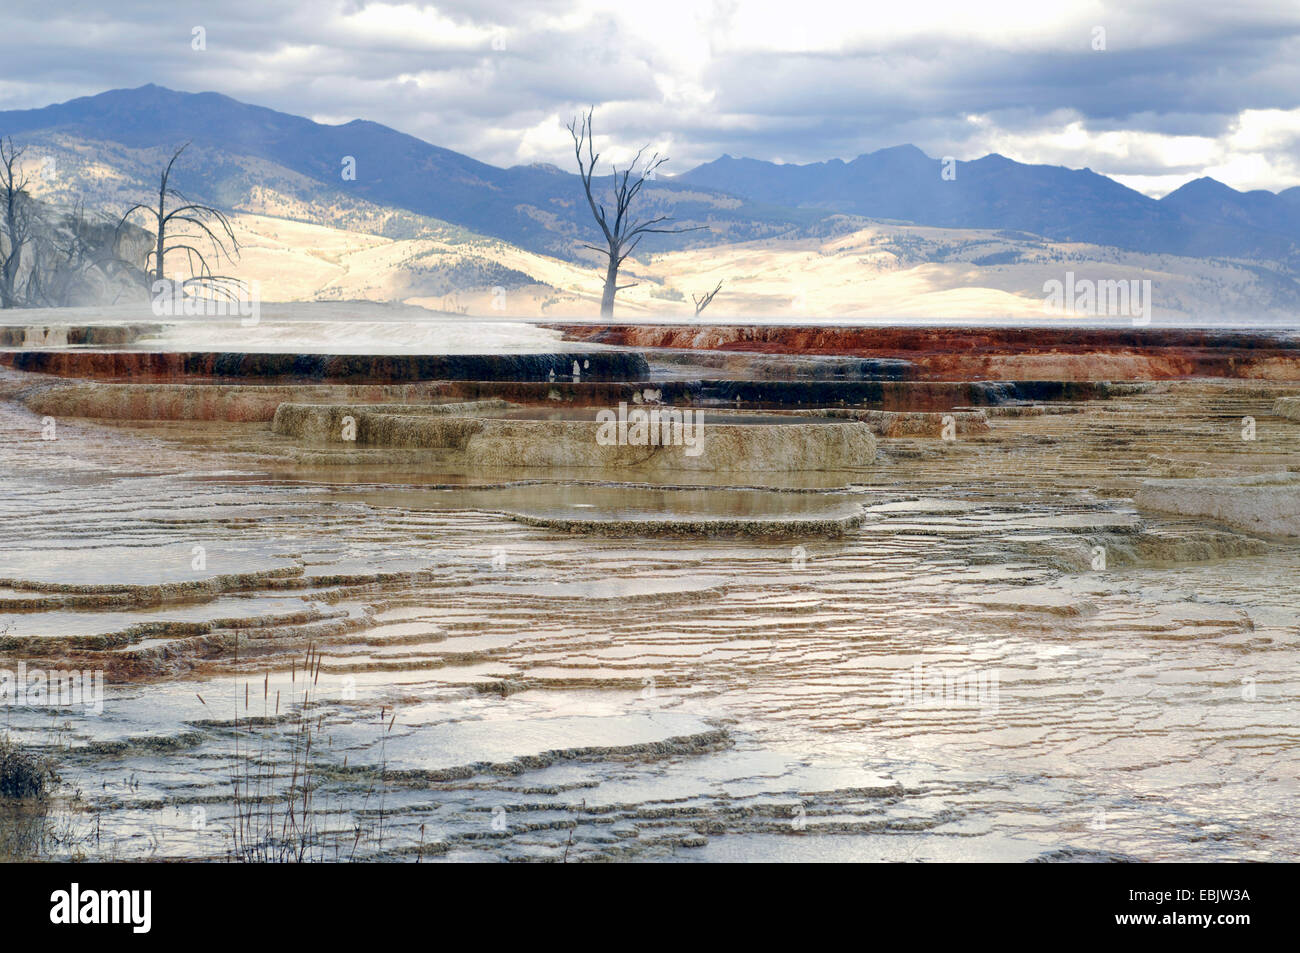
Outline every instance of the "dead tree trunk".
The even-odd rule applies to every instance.
[[[617,256],[615,250],[610,250],[604,283],[601,304],[601,317],[612,317],[616,293],[618,288],[617,283],[618,271],[621,260]]]
[[[606,255],[607,261],[601,305],[601,317],[612,318],[617,291],[634,285],[617,285],[619,268],[646,234],[671,234],[703,229],[708,226],[667,226],[672,218],[664,214],[637,221],[630,208],[646,182],[667,159],[655,153],[638,172],[638,166],[647,147],[643,147],[629,165],[620,173],[616,166],[611,166],[614,215],[612,223],[607,215],[605,205],[594,196],[593,178],[599,154],[594,153],[594,137],[592,129],[593,107],[585,116],[575,117],[568,126],[574,143],[575,154],[588,204],[606,242],[605,249],[589,244],[585,246]]]
[[[29,232],[30,220],[29,197],[26,192],[27,178],[16,166],[24,150],[15,147],[11,138],[7,142],[0,140],[0,203],[2,203],[4,242],[0,242],[0,308],[17,308],[23,303],[18,281],[21,270],[24,249],[31,239]]]

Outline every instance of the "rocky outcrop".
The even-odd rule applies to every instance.
[[[490,402],[454,403],[454,413],[448,413],[439,405],[312,405],[283,403],[275,412],[271,428],[275,433],[311,442],[347,444],[362,446],[415,449],[463,449],[469,436],[482,430],[480,421],[465,414],[491,404]]]
[[[701,398],[760,406],[833,406],[837,404],[874,405],[876,409],[907,412],[918,411],[928,412],[945,411],[961,406],[989,406],[1025,401],[1102,399],[1111,396],[1115,387],[1103,381],[1082,380],[918,381],[759,381],[705,380],[698,383]]]
[[[1242,477],[1151,480],[1144,483],[1134,499],[1138,508],[1194,517],[1199,517],[1260,535],[1300,537],[1300,474],[1284,472]]]
[[[1300,421],[1300,396],[1282,397],[1277,399],[1274,404],[1273,413],[1277,416],[1283,417],[1292,420]]]
[[[990,429],[987,416],[983,411],[954,411],[950,413],[928,412],[904,412],[829,408],[811,412],[820,416],[841,417],[861,421],[867,424],[877,436],[889,438],[912,437],[944,437],[946,428],[950,427],[952,436],[988,433]]]
[[[15,348],[31,348],[81,346],[120,346],[132,343],[142,337],[159,333],[164,326],[156,324],[78,325],[44,324],[26,325],[19,324],[0,327],[0,347]]]
[[[249,422],[271,421],[278,406],[287,401],[344,402],[367,403],[403,400],[428,401],[442,396],[445,385],[434,383],[399,385],[307,385],[135,384],[100,382],[68,382],[43,380],[19,393],[19,398],[30,411],[43,415],[113,420],[179,420]],[[489,401],[488,406],[505,406],[505,401]]]
[[[508,403],[574,407],[616,406],[621,402],[638,405],[740,405],[811,407],[851,403],[860,407],[835,407],[817,414],[863,420],[884,436],[940,436],[943,415],[953,412],[959,433],[983,433],[982,411],[952,410],[956,407],[1004,407],[1009,411],[1041,412],[1076,409],[1067,405],[1057,408],[1025,407],[1020,401],[1062,398],[1080,400],[1109,396],[1116,386],[1083,382],[833,382],[829,381],[755,382],[743,389],[735,382],[668,381],[650,387],[632,382],[425,381],[400,384],[132,383],[102,381],[70,381],[34,376],[26,387],[16,374],[7,384],[28,409],[42,415],[114,420],[202,420],[242,422],[271,421],[281,404],[332,405],[374,412],[376,404],[393,405],[385,409],[412,414],[438,413],[436,401],[479,404],[486,410]]]
[[[400,407],[376,411],[370,407],[284,404],[277,410],[272,427],[277,434],[338,445],[453,451],[466,467],[592,468],[647,471],[733,471],[766,472],[851,469],[871,465],[877,448],[871,430],[863,423],[742,425],[712,424],[688,421],[661,425],[657,445],[611,438],[607,425],[593,420],[515,420],[487,417],[454,416],[429,408]]]
[[[699,436],[698,455],[691,455],[692,447],[674,444],[662,446],[603,445],[597,441],[598,424],[573,421],[483,421],[489,425],[471,438],[465,450],[470,463],[490,467],[522,466],[539,467],[593,467],[617,469],[765,472],[850,469],[871,465],[875,456],[875,440],[866,425],[858,424],[707,425]]]
[[[664,404],[728,405],[758,407],[819,407],[855,405],[893,411],[947,411],[957,407],[990,407],[1024,402],[1103,399],[1142,385],[1117,384],[1098,381],[975,381],[808,380],[731,380],[705,379],[656,381],[652,386]],[[448,381],[446,394],[463,399],[499,398],[518,403],[554,403],[584,406],[613,406],[622,401],[636,402],[645,389],[644,384],[558,381],[551,383],[524,381]]]
[[[664,373],[681,376],[697,368],[704,377],[704,370],[724,370],[729,376],[759,380],[903,380],[911,376],[912,362],[895,358],[844,357],[831,355],[768,354],[745,352],[688,350],[654,352],[654,362]]]
[[[574,379],[575,364],[580,379],[594,381],[643,381],[649,379],[649,366],[641,354],[628,351],[596,351],[585,353],[523,354],[370,355],[216,352],[190,352],[30,350],[0,354],[0,363],[25,371],[93,379],[166,380],[198,379],[277,380],[388,383],[437,380],[489,381],[540,381]]]
[[[1300,380],[1300,339],[1290,333],[1247,330],[1194,330],[1159,328],[1003,327],[811,327],[716,325],[555,325],[569,340],[631,347],[776,354],[820,355],[907,360],[913,365],[903,371],[907,379],[924,380],[1147,380],[1212,377]]]

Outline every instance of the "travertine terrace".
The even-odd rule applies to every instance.
[[[0,646],[5,666],[102,670],[107,684],[102,714],[10,705],[11,732],[58,755],[68,785],[59,808],[81,851],[129,858],[230,856],[230,780],[251,744],[265,762],[288,750],[304,706],[320,729],[312,754],[318,855],[539,860],[796,858],[917,860],[1294,859],[1297,839],[1300,550],[1294,539],[1300,363],[1285,334],[1063,330],[1029,339],[1005,329],[733,329],[568,326],[570,351],[524,355],[277,357],[133,350],[131,333],[74,346],[80,332],[12,331],[0,360],[0,454],[6,548],[0,556]],[[707,468],[632,466],[594,440],[595,413],[619,406],[702,411],[721,442]],[[360,439],[341,439],[349,416]]]

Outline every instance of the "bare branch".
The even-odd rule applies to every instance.
[[[710,304],[717,293],[721,290],[723,282],[720,280],[715,288],[710,292],[704,295],[698,295],[692,294],[692,298],[695,304],[695,315],[698,316]]]

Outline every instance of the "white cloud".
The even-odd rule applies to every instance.
[[[11,0],[0,51],[10,76],[0,83],[0,108],[33,107],[110,88],[152,82],[192,91],[212,89],[276,109],[317,117],[372,119],[498,165],[547,160],[567,168],[572,160],[565,122],[579,108],[593,102],[606,157],[623,160],[644,142],[671,152],[675,172],[726,153],[801,162],[842,157],[910,141],[932,154],[971,158],[993,150],[1023,161],[1090,167],[1154,193],[1205,173],[1239,188],[1283,188],[1300,182],[1300,4],[1251,0],[1146,0],[1142,2],[1007,0],[994,4],[933,0],[920,4],[852,4],[837,0],[665,0],[636,4],[606,0],[442,0],[438,2],[319,0],[281,8],[256,0],[230,0],[222,5],[176,0],[162,17],[147,0]],[[207,52],[189,49],[194,23],[208,30]],[[1093,29],[1106,28],[1106,50],[1092,50]]]

